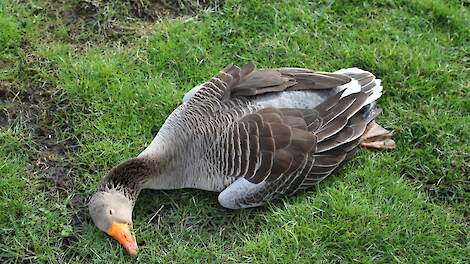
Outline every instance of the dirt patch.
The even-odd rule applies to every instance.
[[[47,180],[51,180],[60,187],[65,187],[65,181],[70,174],[71,168],[67,165],[67,161],[70,157],[78,148],[78,138],[68,138],[64,140],[59,140],[56,130],[59,126],[58,125],[57,115],[61,115],[65,110],[58,104],[52,100],[52,93],[46,88],[39,88],[35,90],[29,89],[25,91],[7,91],[6,101],[7,107],[2,109],[3,117],[3,126],[17,126],[21,127],[27,131],[28,135],[32,140],[31,150],[32,150],[30,169],[32,176]]]
[[[44,1],[40,10],[54,21],[50,26],[53,31],[60,24],[65,25],[67,30],[67,41],[74,43],[97,42],[111,42],[115,41],[127,43],[128,39],[142,34],[146,32],[145,28],[151,26],[154,21],[166,18],[176,18],[182,16],[193,16],[203,11],[218,11],[224,2],[220,0],[132,0],[126,1],[110,0],[106,1],[84,0],[62,1]]]
[[[216,11],[222,6],[223,2],[222,0],[178,0],[174,1],[164,0],[132,0],[132,12],[134,16],[154,21],[158,19],[166,17],[170,17],[174,18],[180,16],[191,15],[195,15],[199,12],[203,10],[211,10]]]
[[[87,211],[87,199],[77,191],[80,186],[78,182],[79,177],[76,162],[81,138],[67,122],[72,107],[62,94],[63,90],[58,87],[55,78],[59,69],[52,62],[38,55],[28,45],[24,45],[26,55],[18,60],[19,72],[15,82],[0,81],[0,127],[19,127],[28,140],[24,149],[28,154],[30,159],[27,168],[31,178],[39,179],[41,183],[39,191],[45,194],[47,199],[51,201],[63,200],[70,198],[69,207],[70,222],[76,229],[91,221]],[[64,248],[78,240],[76,236],[71,235],[63,237]]]
[[[73,170],[70,162],[78,148],[79,136],[65,137],[63,136],[73,134],[73,128],[67,126],[66,117],[69,106],[61,95],[61,91],[56,86],[54,78],[57,69],[53,63],[31,52],[19,60],[18,82],[1,81],[0,86],[0,127],[20,127],[31,140],[29,145],[30,159],[29,169],[31,176],[55,184],[48,191],[56,191],[61,190],[68,193],[73,189]],[[42,72],[48,72],[47,76],[43,76]]]

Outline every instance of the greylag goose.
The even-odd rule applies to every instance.
[[[132,255],[137,255],[137,245],[132,230],[132,210],[141,189],[167,190],[171,189],[190,188],[219,192],[218,199],[221,206],[231,209],[236,209],[260,206],[270,201],[308,189],[336,171],[354,156],[359,145],[376,148],[394,148],[394,143],[389,132],[373,122],[380,111],[375,102],[382,94],[381,81],[369,72],[355,68],[340,70],[332,73],[320,72],[299,68],[285,68],[257,70],[253,63],[240,67],[229,65],[209,81],[194,88],[186,94],[181,105],[173,111],[149,146],[137,157],[126,160],[114,167],[102,181],[89,203],[89,211],[96,226],[117,240]]]

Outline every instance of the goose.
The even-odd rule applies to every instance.
[[[374,121],[381,111],[375,103],[382,94],[381,81],[369,72],[356,68],[343,69],[332,73],[295,68],[257,69],[252,62],[240,67],[230,64],[208,81],[195,87],[184,96],[183,103],[170,114],[153,140],[138,156],[124,161],[112,168],[102,180],[89,203],[89,212],[95,225],[119,242],[130,255],[136,255],[138,248],[132,229],[132,211],[141,189],[168,190],[186,188],[195,188],[220,193],[217,200],[224,208],[237,209],[260,206],[284,196],[292,195],[313,186],[335,172],[354,156],[359,146],[380,149],[390,149],[395,147],[392,134]]]

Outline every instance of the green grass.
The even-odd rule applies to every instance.
[[[179,104],[185,91],[209,78],[227,64],[254,61],[260,67],[295,66],[327,71],[356,66],[371,71],[383,80],[385,91],[380,103],[385,112],[378,119],[382,125],[394,131],[397,149],[389,152],[360,151],[360,155],[338,174],[312,190],[258,209],[231,211],[220,208],[216,194],[194,190],[182,190],[167,192],[143,191],[134,211],[134,226],[141,250],[136,260],[141,263],[164,262],[209,263],[276,263],[349,262],[470,263],[470,204],[470,106],[468,26],[470,19],[466,1],[313,1],[228,1],[216,12],[203,11],[181,0],[177,10],[185,14],[181,18],[136,17],[133,1],[18,1],[0,0],[0,243],[0,262],[101,263],[130,261],[118,244],[93,226],[86,210],[86,202],[103,176],[117,162],[135,156],[151,141],[168,114]],[[77,7],[86,4],[95,11],[83,15]],[[184,13],[188,5],[192,11]]]

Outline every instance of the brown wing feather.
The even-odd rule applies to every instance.
[[[314,109],[284,109],[266,108],[244,116],[232,125],[224,138],[230,137],[226,145],[231,153],[224,153],[225,163],[223,170],[226,176],[238,178],[236,182],[240,182],[247,193],[236,194],[237,203],[243,207],[258,205],[281,196],[292,194],[316,184],[337,170],[354,155],[361,136],[370,120],[361,114],[361,110],[372,89],[376,84],[374,75],[368,73],[348,74],[325,73],[298,68],[286,68],[259,70],[252,64],[247,64],[241,67],[230,65],[225,68],[200,88],[188,102],[188,107],[194,106],[198,113],[208,116],[216,115],[219,108],[236,110],[236,102],[242,98],[272,92],[299,90],[332,89],[351,82],[352,78],[357,79],[362,88],[362,92],[342,97],[342,92],[330,97]],[[244,115],[244,110],[237,112],[238,116]],[[226,188],[234,191],[238,188]]]
[[[249,142],[244,144],[249,146],[253,144],[260,147],[251,149],[247,159],[251,164],[242,167],[248,167],[246,174],[232,175],[237,177],[241,176],[253,184],[264,186],[254,194],[247,195],[242,202],[246,205],[255,204],[285,195],[290,195],[315,184],[327,177],[339,168],[354,155],[358,142],[358,135],[362,134],[367,122],[360,112],[356,102],[364,102],[364,93],[356,93],[345,97],[333,96],[336,100],[328,100],[314,109],[286,109],[266,108],[242,118],[236,125],[246,131],[251,131],[241,138]],[[254,127],[257,129],[245,129],[248,127]],[[242,129],[238,134],[243,134]]]

